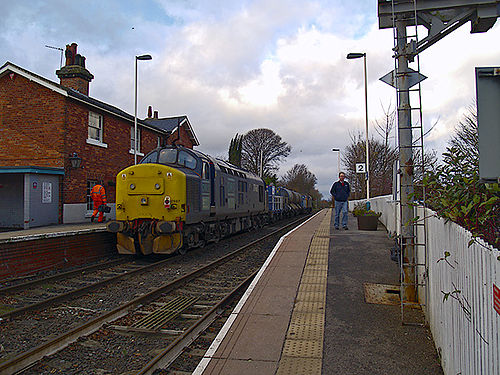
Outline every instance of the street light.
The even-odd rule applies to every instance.
[[[340,174],[340,148],[332,148],[333,153],[334,152],[338,152],[338,174]]]
[[[139,56],[135,56],[135,102],[134,123],[134,164],[137,164],[137,61],[140,60],[151,60],[153,56],[149,55],[141,55]]]
[[[369,153],[368,118],[368,109],[367,98],[368,98],[367,91],[367,78],[366,57],[366,53],[350,53],[347,55],[347,59],[355,59],[363,57],[364,59],[364,75],[365,97],[365,114],[366,136],[366,180],[367,200],[371,199],[370,198],[370,192],[369,177]]]

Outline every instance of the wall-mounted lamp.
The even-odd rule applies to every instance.
[[[77,154],[75,151],[69,158],[71,164],[71,168],[74,169],[76,169],[80,168],[82,160]]]

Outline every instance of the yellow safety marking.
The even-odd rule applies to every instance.
[[[328,209],[324,218],[313,236],[304,268],[284,346],[278,368],[277,375],[294,374],[321,375],[326,301],[326,290],[328,267],[329,238],[331,222],[331,209]]]
[[[298,295],[297,293],[296,301],[305,302],[321,302],[325,300],[325,298],[324,291],[308,292],[299,291]]]
[[[322,342],[318,340],[319,341],[305,340],[299,340],[295,338],[294,339],[286,340],[285,343],[282,354],[284,356],[307,358],[317,358],[321,361],[322,353]]]
[[[302,284],[299,286],[299,290],[298,294],[302,293],[315,292],[322,292],[322,293],[326,292],[326,288],[325,285],[321,284]]]
[[[315,358],[286,357],[282,357],[280,361],[279,366],[278,374],[321,374],[321,361]]]
[[[292,314],[291,323],[291,324],[306,325],[304,326],[314,325],[318,325],[322,327],[321,329],[323,329],[324,323],[324,313],[322,312],[313,313],[299,312],[294,311]]]

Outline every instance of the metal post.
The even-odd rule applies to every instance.
[[[417,302],[415,282],[415,268],[416,258],[414,242],[414,228],[413,224],[414,216],[414,208],[411,204],[414,190],[413,181],[413,168],[411,114],[409,87],[409,75],[408,58],[404,53],[405,47],[407,42],[406,25],[406,21],[396,20],[397,46],[397,72],[396,72],[399,103],[398,108],[398,133],[400,152],[401,187],[400,198],[401,209],[402,239],[401,247],[403,258],[403,276],[405,300],[411,302]]]
[[[138,60],[151,60],[153,56],[149,55],[141,55],[139,56],[135,56],[135,92],[134,125],[134,164],[137,164],[137,144],[138,146],[137,137],[137,64]]]
[[[137,164],[137,62],[138,60],[136,55],[135,58],[135,81],[134,79],[135,85],[135,97],[134,116],[134,164]]]
[[[333,148],[332,151],[334,152],[338,152],[338,171],[337,175],[340,174],[341,170],[340,169],[340,149],[338,148]]]
[[[366,53],[350,53],[347,55],[347,59],[354,59],[364,57],[364,75],[365,97],[365,115],[366,137],[366,184],[367,206],[369,205],[368,201],[370,198],[370,192],[369,194],[370,186],[369,181],[370,177],[369,168],[369,145],[368,122],[368,103],[367,84],[367,80]]]
[[[260,153],[260,177],[263,178],[263,151],[261,148]]]
[[[367,73],[366,52],[364,55],[364,74],[365,96],[365,114],[366,136],[366,182],[367,198],[367,202],[370,198],[370,185],[369,180],[370,180],[369,157],[369,144],[368,121],[368,105],[367,82]]]

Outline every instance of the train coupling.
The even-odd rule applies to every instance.
[[[106,224],[107,230],[109,232],[115,233],[122,232],[125,230],[125,222],[115,221],[111,221]]]
[[[175,222],[163,221],[159,221],[156,225],[156,229],[157,233],[161,234],[165,234],[172,233],[176,231],[176,224]]]

